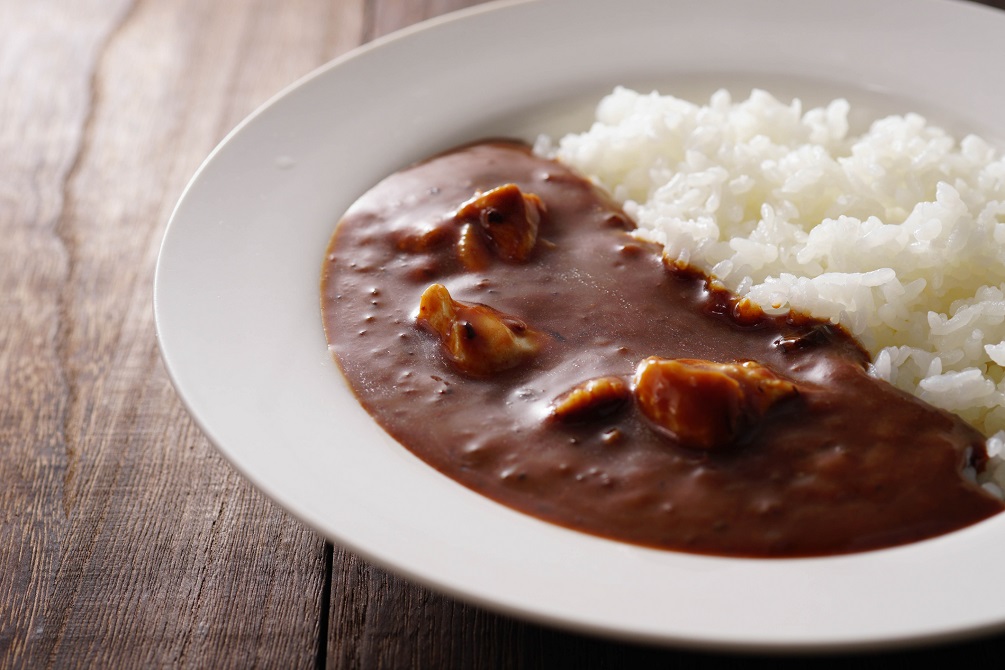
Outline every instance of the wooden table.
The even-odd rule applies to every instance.
[[[109,667],[190,666],[502,668],[712,667],[739,659],[621,644],[544,628],[490,613],[412,585],[327,542],[260,495],[219,456],[182,408],[161,364],[152,321],[151,288],[157,250],[174,203],[200,162],[236,123],[281,88],[332,58],[374,37],[476,1],[468,0],[212,0],[0,0],[0,515],[0,667]],[[925,658],[997,663],[1005,649],[1005,635],[888,656],[857,657],[866,665]],[[760,667],[799,663],[802,659],[743,659]],[[816,659],[826,666],[844,659]]]

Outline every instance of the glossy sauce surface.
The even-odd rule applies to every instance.
[[[767,557],[836,554],[896,545],[950,532],[999,512],[1003,504],[958,474],[971,457],[978,466],[984,457],[983,437],[963,422],[867,376],[867,356],[843,331],[802,316],[739,315],[730,295],[709,288],[702,275],[665,267],[658,247],[631,238],[628,218],[602,192],[557,163],[540,159],[519,143],[489,142],[455,150],[389,176],[354,204],[337,227],[322,274],[322,309],[326,333],[338,361],[361,403],[392,436],[436,469],[492,499],[548,521],[598,535],[654,547],[712,554]],[[581,421],[564,423],[548,419],[551,403],[580,383],[605,375],[630,380],[639,362],[650,356],[724,362],[755,360],[798,387],[798,396],[772,408],[728,447],[712,450],[684,448],[642,416],[634,402]],[[524,364],[486,376],[464,375],[446,357],[439,339],[415,322],[420,295],[433,283],[443,284],[456,300],[487,305],[517,317],[544,336],[540,352]],[[518,261],[492,256],[474,271],[457,256],[462,226],[455,213],[472,195],[509,183],[540,197],[546,207],[532,253]]]

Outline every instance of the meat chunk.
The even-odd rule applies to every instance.
[[[461,228],[456,247],[457,255],[466,270],[473,272],[481,271],[488,267],[491,257],[485,241],[476,224],[466,223]]]
[[[705,450],[720,448],[734,443],[743,431],[750,430],[771,407],[782,400],[798,393],[795,385],[778,377],[767,368],[751,361],[725,364],[702,360],[649,357],[638,365],[634,379],[634,393],[640,410],[652,423],[675,439],[684,447]]]
[[[522,262],[528,259],[537,242],[538,229],[545,206],[537,195],[523,193],[517,185],[510,183],[479,194],[462,204],[456,213],[458,221],[477,224],[498,256],[507,262]]]
[[[631,389],[627,382],[619,377],[605,376],[588,380],[576,386],[556,399],[550,407],[549,417],[569,424],[609,415],[623,406],[631,399]]]
[[[451,363],[461,372],[470,376],[483,377],[521,365],[534,357],[541,347],[542,337],[520,319],[481,304],[472,304],[455,301],[442,284],[432,284],[421,294],[416,323],[438,335],[444,351]]]

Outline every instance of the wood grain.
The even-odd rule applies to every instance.
[[[68,2],[3,3],[0,26],[18,26],[1,44],[0,81],[3,127],[0,173],[6,175],[0,201],[0,286],[4,326],[0,357],[4,378],[0,408],[0,507],[2,511],[0,645],[4,665],[34,667],[205,664],[312,666],[317,654],[324,561],[324,541],[267,502],[219,457],[187,416],[161,367],[152,324],[151,285],[158,244],[173,204],[201,160],[234,124],[283,86],[362,40],[363,3],[141,2],[102,0]]]
[[[0,667],[172,667],[503,668],[720,667],[739,658],[648,648],[562,632],[490,613],[412,585],[326,542],[261,496],[219,456],[187,415],[160,362],[152,320],[151,287],[158,244],[175,201],[201,161],[237,122],[287,84],[360,43],[431,16],[475,3],[470,0],[288,0],[281,3],[264,0],[0,0]],[[890,656],[859,656],[855,663],[873,667],[890,661],[999,662],[1005,637],[986,637],[976,642]],[[744,659],[755,666],[803,663],[806,659]],[[819,665],[835,665],[847,659],[814,660]]]

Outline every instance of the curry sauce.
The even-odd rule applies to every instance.
[[[454,150],[391,175],[358,200],[339,223],[323,268],[321,290],[324,329],[339,364],[360,401],[384,429],[433,468],[496,501],[557,524],[614,539],[659,548],[730,556],[785,557],[849,553],[913,542],[967,526],[1001,511],[1003,503],[960,474],[965,467],[984,465],[984,438],[969,424],[867,375],[868,356],[842,329],[797,313],[772,317],[736,298],[693,269],[665,265],[659,247],[631,237],[632,222],[605,193],[560,164],[535,156],[523,143],[491,141]]]

